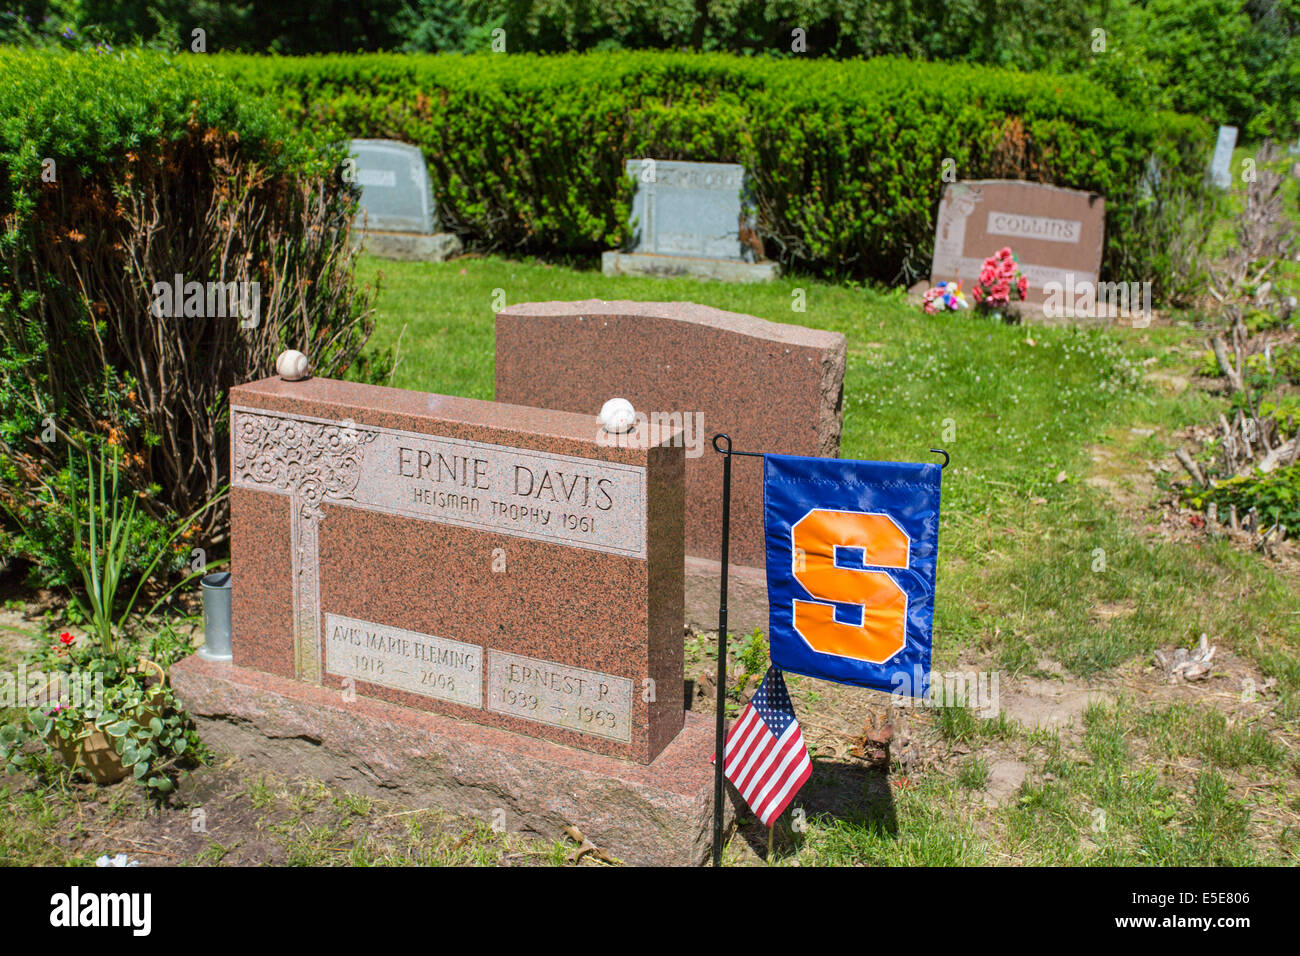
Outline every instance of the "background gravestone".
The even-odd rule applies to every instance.
[[[395,141],[362,139],[350,141],[350,150],[356,165],[356,182],[362,189],[356,220],[357,229],[365,228],[367,251],[389,258],[440,261],[462,250],[458,237],[448,233],[435,233],[436,209],[430,180],[422,151],[416,146]]]
[[[735,164],[636,159],[627,161],[626,172],[637,180],[631,214],[634,237],[629,251],[605,253],[601,262],[605,275],[634,274],[671,275],[688,274],[743,282],[766,281],[777,276],[776,263],[754,261],[762,258],[762,248],[750,213],[742,199],[745,186],[745,167]]]
[[[846,343],[843,334],[770,321],[690,303],[585,300],[516,304],[496,316],[496,399],[517,404],[595,414],[609,397],[624,397],[646,416],[678,414],[699,442],[698,457],[687,451],[685,489],[688,623],[716,627],[722,459],[709,444],[714,433],[729,433],[737,449],[825,457],[839,456]],[[761,583],[765,561],[761,459],[737,458],[734,462],[731,506],[732,622],[737,631],[767,626],[765,594]]]
[[[1211,163],[1210,173],[1212,182],[1218,189],[1230,189],[1232,182],[1231,164],[1239,130],[1234,126],[1220,126]]]
[[[1011,247],[1030,283],[1025,302],[1041,306],[1045,298],[1044,285],[1052,281],[1067,284],[1072,273],[1073,283],[1098,282],[1103,245],[1105,200],[1096,194],[1035,183],[1001,180],[960,181],[948,185],[939,205],[930,282],[961,280],[968,299],[986,258],[1004,247]]]

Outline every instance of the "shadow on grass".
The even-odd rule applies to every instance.
[[[896,836],[899,828],[888,771],[857,762],[814,759],[812,775],[778,822],[773,848],[777,858],[797,852],[804,844],[804,835],[796,826],[801,813],[803,821],[825,816],[834,817],[871,831]],[[737,833],[760,859],[767,859],[769,832],[745,805],[730,785],[729,790],[741,814]]]

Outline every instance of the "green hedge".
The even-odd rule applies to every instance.
[[[444,223],[482,247],[589,256],[624,240],[632,185],[622,175],[629,156],[742,162],[754,175],[761,233],[771,256],[799,269],[889,281],[926,272],[945,158],[952,158],[959,178],[1020,178],[1101,192],[1108,199],[1106,264],[1126,281],[1163,278],[1158,242],[1142,252],[1143,219],[1158,212],[1161,192],[1199,189],[1212,145],[1212,131],[1198,119],[1136,110],[1084,79],[883,58],[865,61],[783,61],[682,53],[619,52],[572,55],[397,56],[384,54],[295,58],[216,56],[217,64],[253,88],[277,96],[290,119],[347,137],[389,137],[420,145],[425,151]],[[1142,199],[1139,186],[1151,155],[1159,156],[1164,170],[1155,199]]]
[[[0,345],[0,552],[30,559],[48,583],[75,583],[67,500],[85,492],[85,458],[78,450],[108,443],[120,449],[124,483],[146,514],[138,553],[215,494],[227,478],[226,393],[230,385],[272,373],[275,356],[287,345],[307,352],[320,375],[353,370],[372,327],[365,296],[354,288],[349,233],[358,194],[337,175],[345,152],[330,137],[293,127],[275,106],[259,101],[207,63],[142,53],[0,51]],[[154,285],[178,275],[202,283],[259,283],[260,316],[250,329],[232,314],[158,316],[154,311]],[[208,512],[173,559],[183,565],[194,545],[216,557],[227,535],[223,505]]]

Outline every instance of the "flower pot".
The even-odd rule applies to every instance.
[[[75,740],[62,742],[58,747],[63,762],[71,769],[82,769],[97,784],[108,784],[116,782],[128,775],[129,771],[123,764],[121,756],[117,754],[110,740],[105,733],[96,729],[93,721],[84,721],[86,736]]]
[[[124,765],[111,740],[105,732],[96,728],[94,721],[83,722],[83,734],[76,739],[58,742],[55,746],[67,767],[84,771],[95,783],[102,785],[114,783],[130,774],[132,770]],[[141,670],[147,667],[157,669],[159,682],[149,693],[151,704],[145,706],[139,718],[146,723],[153,718],[162,716],[161,688],[167,677],[161,666],[155,662],[140,658]]]

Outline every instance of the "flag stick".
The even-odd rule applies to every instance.
[[[723,476],[721,538],[720,602],[719,609],[717,679],[715,694],[716,714],[715,737],[715,767],[713,845],[713,866],[721,867],[722,848],[724,781],[725,706],[726,686],[727,596],[728,575],[731,467],[731,444],[729,436],[718,435],[713,438],[714,449],[723,454]],[[722,451],[718,443],[720,438],[726,438],[726,452]]]
[[[712,439],[714,450],[723,456],[723,470],[720,589],[717,678],[715,697],[716,706],[713,850],[713,866],[721,866],[723,825],[725,721],[727,601],[730,519],[731,461],[733,455],[762,458],[764,453],[733,451],[730,437],[724,433],[718,433]]]

